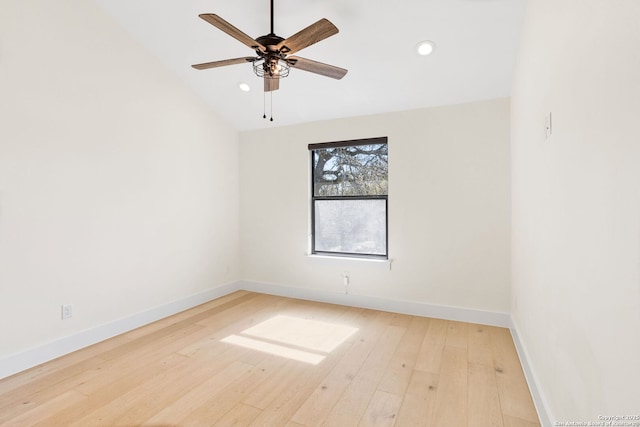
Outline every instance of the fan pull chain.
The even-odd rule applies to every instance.
[[[270,96],[270,121],[273,122],[273,91],[269,92]],[[266,92],[263,92],[263,119],[266,119]]]

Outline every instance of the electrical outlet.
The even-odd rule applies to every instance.
[[[72,317],[73,315],[73,305],[69,304],[65,304],[61,306],[61,319],[67,319]]]

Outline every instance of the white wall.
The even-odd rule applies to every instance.
[[[342,272],[350,272],[350,294],[502,312],[509,310],[510,249],[509,244],[509,100],[502,99],[491,101],[390,114],[354,118],[241,133],[241,225],[242,277],[247,280],[313,290],[338,293],[344,292]],[[373,262],[317,259],[308,257],[309,207],[309,143],[335,141],[388,135],[389,153],[389,251],[393,269]]]
[[[238,135],[169,73],[92,2],[77,0],[58,2],[45,0],[2,0],[0,22],[0,358],[215,287],[238,279]],[[74,304],[74,318],[60,321],[60,304]]]
[[[636,414],[640,408],[640,226],[640,56],[640,2],[632,0],[601,1],[537,0],[529,2],[512,95],[512,281],[512,315],[527,350],[529,360],[551,414],[559,421],[598,421],[598,416]],[[544,115],[549,112],[553,115],[552,139],[544,140]]]

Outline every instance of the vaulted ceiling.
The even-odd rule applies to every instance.
[[[200,71],[190,68],[192,64],[253,55],[252,51],[241,43],[198,17],[200,13],[215,13],[253,38],[269,33],[269,0],[206,1],[202,0],[95,0],[129,32],[210,104],[215,110],[238,130],[249,130],[336,118],[390,112],[509,96],[512,76],[526,0],[275,0],[275,33],[285,38],[324,17],[339,27],[339,33],[301,51],[296,55],[348,69],[348,74],[340,81],[295,69],[280,84],[280,90],[264,96],[262,79],[254,75],[250,63]],[[422,39],[436,42],[436,50],[431,56],[418,56],[416,46]],[[242,92],[237,85],[244,82],[250,85],[250,92]],[[273,122],[262,118],[265,107],[268,118],[273,108]]]

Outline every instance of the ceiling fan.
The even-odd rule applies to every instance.
[[[252,63],[255,74],[264,79],[264,92],[279,90],[279,79],[288,76],[291,67],[305,71],[336,79],[340,79],[345,76],[348,70],[297,56],[289,56],[335,34],[339,31],[329,20],[323,18],[286,39],[276,35],[274,31],[274,1],[270,0],[271,9],[270,18],[271,29],[270,33],[254,39],[215,14],[200,14],[199,17],[231,36],[255,51],[256,56],[237,58],[192,65],[193,68],[200,70],[244,63]]]

